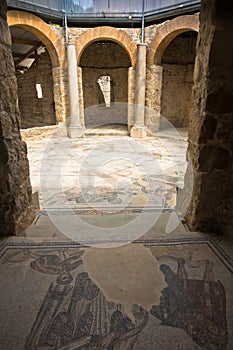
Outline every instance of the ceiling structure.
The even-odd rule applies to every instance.
[[[171,17],[179,14],[190,13],[199,10],[200,4],[200,0],[120,0],[116,1],[110,0],[7,0],[8,9],[17,9],[27,11],[34,13],[49,23],[56,23],[60,25],[64,25],[64,16],[66,15],[69,26],[95,26],[105,24],[115,26],[133,27],[141,26],[142,18],[142,5],[144,2],[144,13],[145,25]],[[14,26],[10,28],[12,37],[12,51],[16,69],[21,70],[28,69],[45,49],[42,42],[32,33],[21,27]]]
[[[61,25],[64,21],[65,14],[69,26],[93,26],[106,24],[110,23],[114,26],[140,26],[143,17],[145,21],[145,25],[163,20],[166,18],[172,17],[183,14],[192,13],[200,10],[200,0],[116,0],[32,0],[7,0],[8,8],[11,9],[19,9],[25,11],[29,11],[36,14],[46,21],[55,23]]]
[[[45,51],[45,48],[43,44],[34,34],[23,28],[15,26],[10,27],[12,39],[12,50],[15,66],[17,70],[21,70],[28,69],[38,58],[41,53]]]

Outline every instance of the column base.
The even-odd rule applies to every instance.
[[[85,128],[81,126],[77,127],[70,126],[67,131],[68,137],[72,139],[79,138],[83,137],[85,134]]]
[[[132,127],[130,132],[130,136],[133,138],[143,138],[147,137],[147,128],[144,126],[138,126],[136,125]]]

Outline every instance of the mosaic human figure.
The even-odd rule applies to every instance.
[[[226,349],[228,337],[226,315],[226,295],[224,285],[219,281],[215,281],[213,268],[214,262],[207,260],[205,266],[204,274],[202,279],[189,279],[185,266],[185,260],[182,258],[177,258],[171,257],[178,263],[177,273],[173,272],[169,265],[163,264],[159,266],[165,277],[168,287],[163,289],[159,305],[154,305],[151,310],[151,314],[160,320],[162,325],[167,326],[171,326],[183,329],[199,346],[209,350],[213,350]]]
[[[56,274],[57,278],[56,283],[51,283],[26,342],[25,350],[53,350],[66,349],[99,350],[103,349],[114,350],[127,350],[132,349],[138,335],[146,325],[148,318],[148,312],[135,304],[132,309],[134,320],[132,320],[125,314],[122,306],[108,301],[101,291],[91,279],[87,272],[80,272],[75,274],[75,284],[72,283],[74,278],[71,272],[82,265],[82,257],[78,254],[68,259],[63,259],[56,255],[46,255],[38,258],[31,263],[31,267],[37,271],[48,274]]]

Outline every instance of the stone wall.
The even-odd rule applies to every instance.
[[[46,52],[38,56],[38,60],[35,60],[32,66],[28,70],[23,73],[17,72],[17,76],[19,100],[19,106],[21,117],[21,128],[29,128],[41,126],[45,126],[52,125],[56,124],[55,109],[54,103],[53,86],[52,68],[51,61],[49,54]],[[40,84],[42,89],[42,98],[38,98],[36,88],[36,84]]]
[[[97,66],[103,62],[105,55],[96,57],[94,51],[90,52],[90,46],[95,46],[97,41],[111,41],[119,50],[111,53],[111,59],[108,63],[108,68],[126,68],[132,67],[133,71],[128,74],[128,103],[128,126],[132,125],[135,117],[134,113],[135,93],[135,75],[137,46],[140,42],[141,36],[141,28],[116,28],[109,26],[100,26],[92,28],[68,28],[68,35],[69,41],[76,45],[77,62],[79,67],[87,68],[80,64],[81,58],[86,56],[90,57],[92,61],[95,60],[95,64],[88,68],[101,68]],[[159,129],[159,115],[161,112],[161,103],[162,73],[161,68],[158,68],[161,63],[164,51],[170,42],[180,33],[199,30],[199,19],[198,14],[179,16],[161,23],[151,25],[145,28],[145,40],[147,47],[146,108],[147,106],[145,121],[146,125],[153,134]],[[19,25],[33,32],[44,44],[49,53],[52,64],[52,70],[54,89],[54,99],[56,115],[56,122],[63,122],[70,117],[69,112],[66,55],[66,51],[64,39],[64,28],[52,25],[48,25],[40,18],[24,11],[9,11],[8,20],[10,25]],[[84,104],[83,97],[85,93],[83,90],[82,82],[79,81],[81,123],[84,124]],[[187,65],[186,53],[180,46],[180,42],[177,42],[180,54],[184,59]],[[175,46],[173,45],[173,52],[170,57],[174,59]],[[120,50],[126,54],[124,58],[120,55]],[[109,50],[106,45],[106,56],[108,56]],[[82,71],[79,70],[79,80],[82,76]],[[173,62],[163,62],[167,64],[178,64]],[[178,124],[180,124],[183,117],[178,120]],[[188,100],[186,92],[184,95]],[[121,62],[120,67],[117,62]],[[183,48],[187,47],[183,44]]]
[[[85,126],[88,127],[98,126],[112,123],[127,124],[127,112],[128,90],[128,68],[108,69],[105,70],[92,68],[83,68],[82,72],[83,82],[83,94],[85,110],[84,112],[85,116]],[[105,106],[101,91],[98,85],[97,80],[102,75],[104,71],[104,75],[110,76],[111,80],[111,103],[110,107],[105,107]]]
[[[0,78],[1,82],[0,87],[0,235],[3,236],[19,234],[32,220],[33,216],[31,192],[31,188],[29,178],[29,167],[27,157],[26,144],[21,140],[19,128],[20,122],[19,111],[17,107],[17,84],[15,74],[14,64],[11,51],[11,38],[9,29],[6,20],[6,11],[7,9],[5,0],[0,2],[0,29],[1,33],[0,40]]]
[[[196,47],[197,33],[193,31],[189,32],[185,32],[180,35],[179,35],[174,39],[172,41],[167,47],[163,55],[162,59],[162,63],[169,64],[179,64],[181,65],[194,64],[196,53]]]
[[[95,42],[86,48],[81,58],[80,65],[82,69],[83,93],[85,121],[85,127],[91,127],[114,123],[127,124],[127,113],[128,91],[128,68],[130,65],[130,60],[124,49],[119,45],[113,42],[103,42]],[[105,107],[101,90],[97,81],[101,76],[110,76],[111,82],[111,103],[110,107]]]
[[[55,106],[56,116],[56,121],[57,123],[62,122],[60,123],[65,122],[65,121],[69,116],[69,104],[68,87],[68,83],[67,68],[61,67],[53,67],[52,69],[53,83],[53,90]]]
[[[187,65],[163,64],[163,78],[161,96],[161,113],[163,117],[167,119],[170,123],[176,127],[189,127],[189,120],[191,109],[191,99],[193,83],[193,71],[194,65]]]
[[[163,73],[162,91],[161,94],[161,114],[176,127],[189,127],[189,122],[191,110],[191,99],[193,83],[193,74],[196,51],[196,32],[186,32],[176,37],[168,46],[164,53],[162,61]]]
[[[193,230],[201,230],[209,232],[227,233],[232,236],[233,218],[233,106],[233,68],[232,64],[233,50],[232,40],[233,30],[233,4],[227,0],[203,0],[202,3],[200,21],[201,21],[200,34],[198,39],[196,63],[194,77],[193,108],[190,124],[189,147],[189,175],[193,166],[193,184],[189,181],[190,177],[186,176],[186,182],[185,193],[192,193],[191,203],[186,214],[186,218],[189,225]]]
[[[162,80],[162,66],[158,65],[154,65],[146,68],[146,79],[147,85],[146,83],[145,102],[146,106],[145,113],[145,124],[148,128],[151,133],[154,134],[159,130],[160,126],[161,103]]]
[[[122,46],[112,41],[104,41],[97,41],[86,47],[81,57],[80,64],[81,67],[100,68],[121,68],[128,67],[131,65],[129,56]]]

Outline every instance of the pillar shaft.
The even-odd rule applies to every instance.
[[[74,138],[78,137],[83,136],[84,130],[84,129],[81,125],[80,121],[79,98],[78,76],[77,69],[76,51],[75,46],[74,44],[68,44],[67,47],[67,58],[68,78],[69,94],[70,116],[70,124],[68,130],[68,134],[70,138]]]

